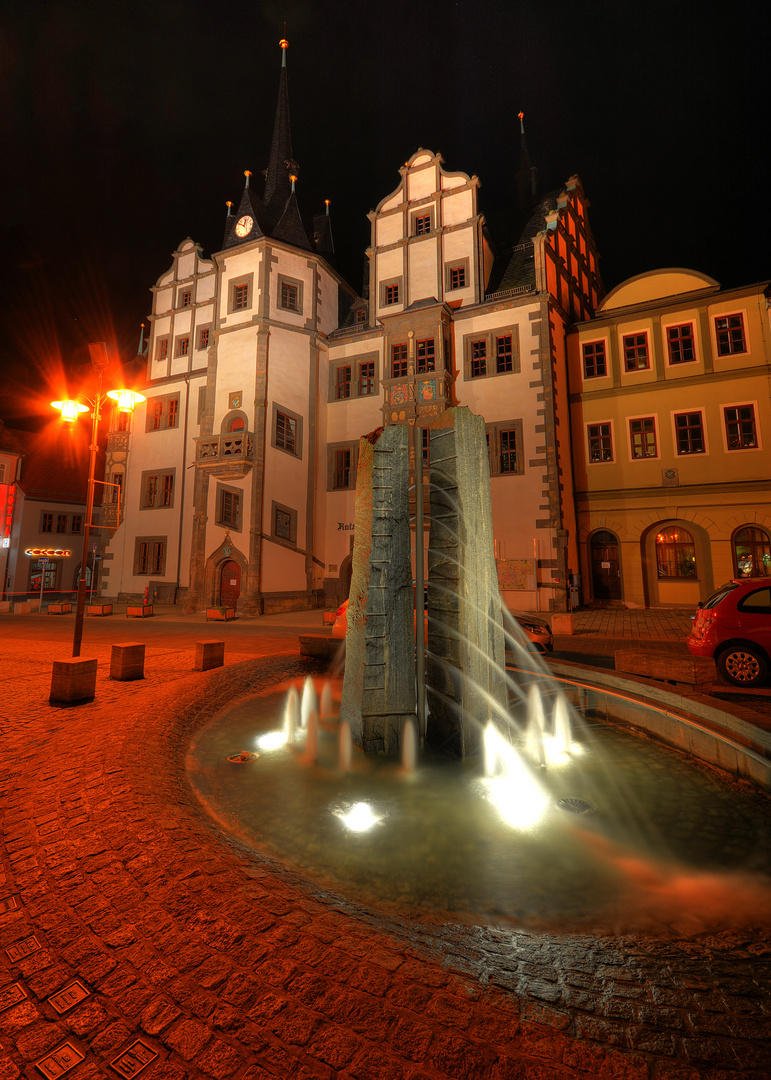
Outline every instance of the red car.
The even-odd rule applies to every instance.
[[[771,667],[771,580],[767,578],[746,578],[726,583],[698,606],[691,631],[686,640],[689,652],[695,656],[714,657],[719,675],[724,681],[734,685],[749,687],[761,684],[766,678]]]

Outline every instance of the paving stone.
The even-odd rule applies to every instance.
[[[186,1060],[190,1061],[196,1057],[211,1038],[211,1033],[205,1025],[191,1018],[192,1019],[181,1019],[161,1037],[164,1045],[177,1052]]]

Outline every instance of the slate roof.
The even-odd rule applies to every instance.
[[[503,251],[497,260],[487,290],[487,294],[523,287],[535,288],[534,256],[532,240],[545,226],[545,216],[557,208],[557,201],[561,189],[549,193],[540,199],[522,230],[517,244]]]

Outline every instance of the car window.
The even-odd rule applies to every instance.
[[[702,605],[702,609],[709,609],[714,608],[734,590],[738,588],[738,584],[730,583],[723,586],[710,596]]]
[[[737,610],[758,613],[771,613],[771,587],[764,587],[751,592],[741,599],[737,606]]]

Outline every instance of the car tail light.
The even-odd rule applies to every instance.
[[[343,602],[336,612],[336,618],[338,618],[343,614],[344,614],[346,603],[347,602]]]

